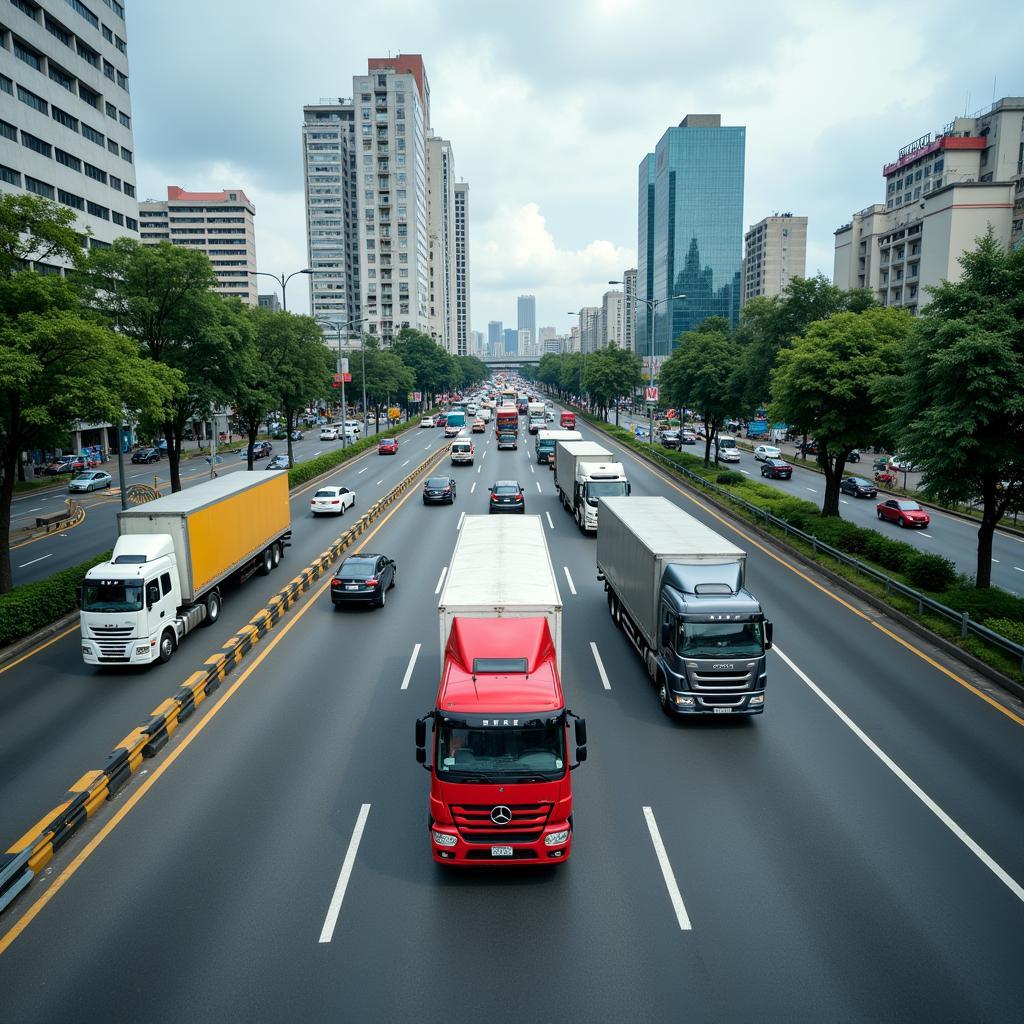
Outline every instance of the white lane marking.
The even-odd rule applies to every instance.
[[[532,462],[530,462],[529,466],[531,473],[535,472],[534,466]]]
[[[480,473],[482,469],[482,464],[481,466],[477,466],[476,472],[479,474]]]
[[[381,485],[383,481],[381,480],[380,480],[376,482],[375,486],[379,486]]]
[[[465,516],[465,512],[461,512],[457,525],[457,530],[461,530]]]
[[[481,458],[482,462],[486,457],[487,451],[486,448],[482,454]]]
[[[320,944],[331,942],[344,897],[354,864],[357,852],[371,805],[367,803],[362,804],[342,866],[338,881],[333,894],[319,939]]]
[[[33,564],[35,564],[47,558],[52,557],[52,553],[48,554],[19,565],[18,567],[21,568],[27,567]]]
[[[1019,571],[1024,572],[1024,568],[1023,568],[1015,566],[1013,568],[1017,571]]]
[[[834,702],[788,657],[777,646],[773,649],[791,669],[808,687],[901,782],[1022,902],[1024,902],[1024,887],[1014,879],[983,849],[916,783]]]
[[[321,451],[317,451],[310,456],[310,458],[314,458],[318,456],[322,453]]]
[[[442,569],[437,585],[435,589],[435,595],[439,594],[443,585],[448,569],[447,565]]]
[[[421,647],[421,643],[415,643],[400,689],[405,690],[408,688]]]
[[[572,595],[576,596],[577,592],[569,570],[568,566],[563,566],[564,572]]]
[[[545,514],[547,518],[549,525],[550,529],[554,530],[554,524],[550,512],[546,510]]]
[[[589,642],[592,652],[604,689],[610,690],[611,688],[602,660],[595,642]]]
[[[30,513],[34,512],[39,511],[43,508],[41,507],[37,507],[32,509],[27,510],[29,514]]]
[[[806,490],[813,493],[817,493],[816,489],[808,487],[805,487],[805,491]]]
[[[840,503],[845,504],[849,504],[849,502],[845,499],[840,498]]]
[[[403,468],[408,465],[411,460],[406,460],[401,466],[400,468]]]
[[[359,470],[357,475],[361,475],[362,473],[366,472],[369,467],[363,467],[363,468]]]
[[[999,564],[999,560],[993,558],[992,561],[994,563]]]
[[[686,910],[683,899],[670,864],[660,832],[651,807],[644,806],[643,811],[652,842],[667,890],[681,930],[686,931],[692,930],[692,925]]]
[[[477,483],[475,480],[472,484],[470,492],[471,494],[474,493]]]
[[[932,537],[933,536],[927,533],[921,533],[921,536],[931,539]]]
[[[750,475],[749,471],[748,471],[744,469],[740,469],[740,472],[745,475]]]
[[[542,490],[540,482],[536,482],[535,481],[538,492],[542,493]]]

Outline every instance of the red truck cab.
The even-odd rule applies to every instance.
[[[562,411],[560,415],[560,427],[563,429],[575,429],[576,423],[575,413],[568,411]]]
[[[503,430],[518,433],[518,413],[515,406],[504,405],[497,408],[495,419],[495,430],[496,434],[501,433]]]
[[[434,858],[437,863],[464,866],[491,864],[555,864],[569,859],[573,828],[571,771],[586,759],[586,723],[565,707],[551,634],[545,618],[456,618],[452,621],[435,709],[416,722],[417,761],[431,772],[429,835]],[[575,718],[576,764],[568,764],[568,718]],[[426,765],[427,722],[432,722],[432,764]]]

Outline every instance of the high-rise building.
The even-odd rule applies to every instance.
[[[568,345],[563,351],[579,353],[582,349],[581,330],[579,323],[571,325]]]
[[[649,300],[654,294],[654,248],[655,226],[654,212],[655,182],[655,154],[648,154],[641,160],[638,178],[638,254],[637,295]],[[636,323],[637,353],[643,357],[645,369],[648,373],[653,353],[653,319],[649,305],[638,301],[636,305]]]
[[[621,349],[624,345],[624,294],[621,290],[607,291],[602,297],[601,318],[601,346],[605,347],[613,343]]]
[[[507,328],[503,330],[504,350],[504,354],[518,354],[518,331],[513,328]]]
[[[664,133],[653,154],[648,154],[640,163],[638,202],[639,251],[638,298],[657,302],[653,325],[654,354],[656,363],[671,352],[679,335],[696,327],[711,315],[727,317],[735,325],[739,316],[742,264],[745,127],[721,125],[721,114],[690,115]],[[647,327],[644,305],[640,303],[641,328]]]
[[[489,353],[486,347],[486,342],[484,333],[480,331],[472,330],[472,354],[479,356]]]
[[[637,268],[624,270],[623,277],[623,334],[622,347],[631,352],[637,352],[635,341],[636,329],[636,308]]]
[[[792,278],[805,276],[807,227],[807,217],[785,213],[767,217],[749,228],[744,239],[743,284],[743,303],[757,296],[773,296],[781,294]]]
[[[488,324],[488,354],[493,356],[502,354],[504,350],[504,340],[503,325],[501,321],[490,321]]]
[[[0,190],[10,193],[34,193],[76,210],[78,231],[91,231],[88,243],[91,248],[105,248],[118,236],[138,237],[138,204],[136,195],[133,134],[124,6],[114,0],[96,0],[89,4],[58,0],[22,0],[6,5],[0,32],[0,90],[7,98],[0,97]]]
[[[835,232],[834,283],[843,288],[869,288],[882,305],[903,307],[915,314],[931,300],[927,289],[945,280],[958,281],[963,273],[958,260],[991,227],[1002,245],[1015,248],[1024,243],[1024,97],[1004,97],[988,108],[968,117],[956,117],[939,131],[921,136],[900,150],[895,160],[884,166],[885,202],[866,207]]]
[[[454,191],[455,211],[454,287],[455,303],[455,339],[457,355],[467,354],[470,350],[470,274],[469,251],[468,210],[469,184],[464,181],[456,182]],[[474,344],[473,351],[479,355],[479,349]]]
[[[258,305],[254,219],[255,207],[242,190],[225,190],[217,192],[189,192],[177,186],[168,186],[166,201],[148,200],[139,203],[142,244],[157,244],[161,241],[204,252],[210,260],[217,278],[214,290],[221,295],[239,298],[250,306]]]
[[[526,328],[518,329],[518,353],[525,356],[531,356],[535,355],[535,342],[532,336],[532,332]]]
[[[602,307],[591,306],[593,307],[582,307],[579,312],[580,352],[589,354],[601,347],[602,335]]]
[[[450,353],[456,353],[454,321],[454,273],[455,241],[454,237],[455,191],[454,159],[450,142],[438,136],[429,136],[426,141],[427,180],[429,309],[431,320],[431,335]]]
[[[520,295],[517,299],[517,325],[520,332],[524,330],[529,331],[529,348],[537,340],[536,325],[536,300],[534,295]]]
[[[266,309],[272,312],[276,312],[281,310],[281,304],[276,293],[263,293],[258,295],[258,303],[261,308]]]

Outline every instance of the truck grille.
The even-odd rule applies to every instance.
[[[734,691],[752,689],[757,668],[757,662],[738,663],[732,670],[720,670],[714,671],[700,670],[694,665],[688,665],[690,682],[694,691]]]
[[[720,696],[703,696],[699,698],[700,704],[706,707],[738,707],[742,705],[747,698],[743,695],[734,696],[732,695],[722,695]]]
[[[96,640],[100,658],[105,661],[128,661],[132,642],[130,638],[133,631],[132,627],[103,627],[89,626],[89,635]]]
[[[528,843],[540,838],[553,806],[549,802],[536,804],[506,805],[485,804],[479,805],[451,805],[450,809],[453,821],[466,843]],[[496,806],[508,807],[511,814],[511,820],[505,825],[495,824],[491,817],[491,811]]]

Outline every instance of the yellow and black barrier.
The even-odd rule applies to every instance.
[[[0,913],[5,909],[84,822],[124,787],[146,758],[154,757],[167,743],[180,724],[219,687],[228,674],[322,575],[368,530],[373,521],[404,494],[420,475],[447,455],[450,446],[443,446],[403,479],[391,492],[373,504],[361,517],[275,595],[198,670],[184,682],[173,696],[163,701],[144,722],[125,737],[107,757],[103,768],[85,773],[65,795],[64,801],[54,808],[0,856]]]

